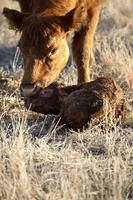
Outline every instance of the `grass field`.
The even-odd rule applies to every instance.
[[[17,42],[20,34],[8,29],[8,26],[4,17],[0,16],[0,199],[3,200],[89,200],[129,200],[133,199],[133,122],[133,5],[132,0],[111,0],[102,10],[101,19],[95,37],[94,51],[95,59],[91,67],[91,79],[108,74],[112,75],[122,88],[128,104],[129,113],[126,121],[118,126],[114,123],[106,123],[106,128],[102,129],[102,123],[95,126],[90,126],[90,128],[82,132],[66,131],[59,127],[54,123],[54,116],[48,116],[38,115],[26,110],[20,97],[19,86],[23,72],[21,65],[22,62],[18,55],[14,56]],[[64,70],[60,76],[59,81],[68,84],[76,83],[76,67],[72,64]],[[10,0],[1,0],[0,9],[0,13],[5,5],[11,8],[18,8],[18,5]]]

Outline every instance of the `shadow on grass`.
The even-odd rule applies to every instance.
[[[15,72],[16,70],[17,69],[22,67],[22,58],[19,48],[15,46],[11,47],[7,47],[2,45],[0,45],[0,67],[3,67],[4,70],[11,71]]]

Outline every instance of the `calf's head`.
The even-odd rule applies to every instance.
[[[66,64],[68,60],[69,54],[69,50],[67,42],[67,38],[68,32],[75,28],[79,27],[79,22],[82,18],[79,18],[79,21],[74,19],[75,10],[70,11],[66,16],[44,16],[40,14],[36,15],[22,13],[15,10],[11,10],[5,7],[3,13],[8,19],[13,26],[17,29],[21,31],[21,37],[19,42],[19,46],[23,56],[24,64],[24,74],[21,85],[21,91],[24,96],[31,96],[37,93],[38,89],[37,85],[38,86],[42,85],[45,87],[52,83],[57,77]]]

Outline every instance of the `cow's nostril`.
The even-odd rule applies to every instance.
[[[29,84],[21,84],[20,88],[21,94],[23,97],[30,97],[35,95],[40,89],[39,87]]]

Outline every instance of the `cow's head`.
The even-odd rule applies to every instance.
[[[24,96],[30,96],[34,95],[37,91],[38,85],[42,85],[45,87],[52,83],[57,77],[66,64],[68,60],[69,56],[69,50],[67,42],[67,36],[70,31],[75,28],[78,28],[81,20],[79,16],[76,20],[75,15],[75,9],[71,11],[65,16],[47,16],[27,14],[22,13],[15,10],[11,10],[7,8],[4,8],[3,14],[7,17],[10,23],[17,29],[21,31],[21,37],[19,42],[19,46],[21,50],[23,56],[24,64],[24,74],[21,86],[21,90]]]

